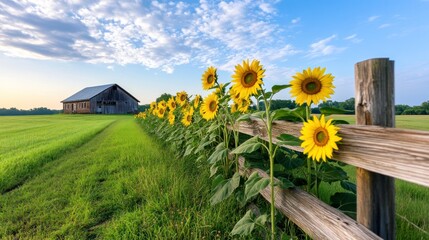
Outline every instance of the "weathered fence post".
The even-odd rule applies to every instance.
[[[386,127],[395,127],[394,86],[394,62],[386,58],[378,58],[363,61],[355,64],[355,99],[356,121],[357,125],[376,125]],[[395,193],[394,178],[366,170],[361,168],[357,168],[357,221],[365,226],[384,239],[395,239]]]

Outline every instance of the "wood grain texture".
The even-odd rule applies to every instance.
[[[394,62],[386,58],[378,58],[363,61],[355,64],[355,100],[356,123],[359,125],[375,125],[385,127],[395,127],[394,81]],[[367,170],[363,168],[357,168],[356,180],[357,188],[357,221],[365,226],[384,239],[389,240],[395,239],[395,189],[394,178],[372,171]]]
[[[308,234],[313,239],[341,240],[348,239],[382,239],[375,234],[343,213],[321,201],[308,193],[298,188],[288,189],[287,190],[276,187],[275,192],[275,207]],[[267,173],[260,169],[244,169],[244,158],[239,157],[240,167],[240,172],[247,176],[256,171],[261,177],[266,178],[270,177]],[[271,201],[271,192],[269,186],[259,193],[269,202]]]
[[[335,152],[333,158],[339,161],[368,170],[422,185],[429,187],[429,132],[425,131],[407,130],[401,129],[387,128],[375,126],[345,125],[339,125],[340,129],[339,134],[343,139],[339,147],[339,151]],[[240,122],[238,128],[240,132],[253,136],[258,135],[262,140],[267,140],[267,135],[263,123],[260,119],[252,118],[247,122]],[[273,125],[273,143],[279,142],[276,137],[283,133],[287,133],[298,137],[303,124],[280,121],[276,121]],[[302,152],[302,147],[283,146],[285,147]]]

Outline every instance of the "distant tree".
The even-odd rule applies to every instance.
[[[407,109],[412,108],[408,105],[398,104],[399,105],[395,105],[395,113],[396,115],[400,115],[404,113],[403,112]]]
[[[339,104],[339,108],[346,110],[354,111],[355,109],[355,98],[350,98],[344,101],[345,102],[340,102]]]
[[[274,110],[282,108],[286,108],[293,109],[297,107],[297,105],[294,100],[286,100],[274,99],[276,100],[272,100],[271,105],[271,110]],[[261,103],[260,101],[259,105],[261,109],[262,110],[266,109],[262,101]]]
[[[426,110],[427,113],[429,113],[429,100],[427,101],[422,103],[421,106],[424,110]]]
[[[172,96],[172,95],[167,93],[163,93],[161,96],[156,99],[156,102],[162,101],[163,100],[168,101]]]
[[[145,110],[150,108],[150,104],[145,104],[143,105],[139,105],[138,108],[139,113],[140,112],[144,112]]]
[[[403,111],[402,115],[424,115],[428,114],[428,112],[420,106],[415,106],[410,108],[409,108],[404,111]]]
[[[21,110],[13,107],[9,109],[4,108],[0,108],[0,116],[4,116],[21,115],[42,115],[53,114],[57,114],[61,112],[61,110],[52,110],[45,107],[34,108],[29,110]]]

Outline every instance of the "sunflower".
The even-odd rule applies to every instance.
[[[241,98],[236,102],[237,106],[237,110],[241,112],[242,113],[244,113],[248,111],[250,104],[251,103],[249,99],[245,99]]]
[[[157,115],[159,118],[163,118],[165,113],[166,109],[162,107],[158,107],[157,111]]]
[[[237,112],[238,110],[238,104],[234,102],[233,102],[230,107],[230,112],[233,113]]]
[[[212,67],[207,68],[207,69],[202,76],[202,82],[203,88],[204,90],[208,90],[208,89],[212,88],[217,81],[217,69],[211,66]]]
[[[173,125],[175,121],[175,116],[173,112],[171,110],[168,115],[168,120],[171,126],[172,125]]]
[[[289,83],[292,85],[290,93],[292,97],[296,97],[296,102],[300,105],[307,103],[308,106],[312,102],[317,105],[319,101],[326,101],[327,98],[330,98],[330,95],[334,93],[333,87],[334,89],[333,81],[334,77],[330,74],[325,74],[325,68],[317,67],[313,69],[309,68],[301,73],[300,71],[293,76],[293,80]]]
[[[229,90],[229,94],[231,99],[236,103],[238,103],[238,102],[240,98],[240,93],[236,93],[232,87]]]
[[[180,92],[178,92],[176,96],[176,102],[181,106],[185,105],[185,104],[187,101],[188,96],[186,92],[184,91]]]
[[[174,98],[175,97],[172,97],[168,100],[167,105],[170,110],[170,111],[174,111],[176,108],[176,102]]]
[[[202,117],[207,120],[211,120],[212,119],[216,116],[218,109],[218,103],[219,105],[218,97],[216,93],[211,93],[213,94],[208,95],[204,100],[201,107],[203,110],[202,109],[203,114]]]
[[[249,96],[257,94],[257,91],[261,89],[261,85],[263,84],[262,80],[265,71],[262,66],[258,60],[253,60],[249,65],[249,60],[245,60],[247,61],[243,61],[243,65],[236,65],[234,75],[232,75],[232,82],[235,84],[231,87],[235,93],[240,94],[240,98],[249,98]]]
[[[158,108],[162,108],[166,109],[167,107],[167,102],[166,104],[165,100],[161,100],[163,101],[158,102],[158,106],[157,104]]]
[[[201,96],[197,94],[194,99],[193,104],[193,105],[195,109],[198,108],[201,98]]]
[[[220,97],[224,95],[225,91],[225,84],[219,84],[217,88],[216,87],[215,92],[219,97],[220,95]]]
[[[323,114],[319,120],[315,115],[312,120],[307,121],[309,122],[304,122],[299,139],[303,140],[301,145],[304,149],[304,154],[306,154],[314,160],[318,161],[322,158],[325,162],[327,157],[332,159],[333,149],[338,150],[337,144],[335,144],[343,138],[336,136],[339,129],[338,127],[332,124],[332,119],[330,119],[326,122]]]
[[[182,119],[181,121],[184,126],[189,126],[191,124],[193,116],[194,111],[192,107],[190,107],[189,111],[188,111],[184,114]]]

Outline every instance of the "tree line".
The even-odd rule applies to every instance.
[[[325,102],[320,104],[316,107],[312,109],[312,113],[316,114],[320,113],[320,108],[325,107],[336,108],[349,111],[347,114],[355,114],[355,98],[350,98],[344,101],[335,101],[329,100]],[[417,106],[412,106],[401,104],[395,105],[395,115],[429,115],[429,100]],[[275,99],[277,100],[272,100],[271,109],[274,110],[282,108],[286,108],[293,109],[297,107],[297,105],[294,100],[287,100]],[[161,100],[168,100],[172,95],[165,93],[156,99],[157,102]],[[150,107],[148,103],[144,105],[139,105],[139,111],[143,112]],[[264,104],[260,103],[259,105],[261,110],[264,110]]]
[[[40,115],[57,114],[62,112],[62,110],[55,110],[49,109],[45,107],[41,107],[35,108],[29,110],[25,110],[19,109],[13,107],[8,109],[6,108],[0,108],[0,116],[6,116],[25,115]]]

